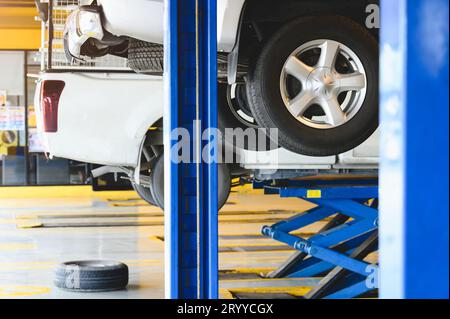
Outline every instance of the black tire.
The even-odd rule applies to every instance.
[[[128,58],[128,66],[134,71],[138,73],[147,74],[162,74],[163,72],[164,57],[163,46],[159,44],[151,43],[134,39],[129,39]]]
[[[123,263],[111,261],[74,261],[62,263],[55,269],[55,278],[54,283],[56,287],[66,290],[84,292],[95,292],[121,290],[127,287],[129,279],[129,274],[128,267]]]
[[[234,149],[241,148],[253,151],[266,151],[274,148],[268,135],[264,134],[260,134],[258,124],[248,122],[237,114],[236,110],[232,110],[230,94],[230,86],[225,83],[218,83],[218,127],[221,133],[222,133],[223,141]],[[226,134],[226,129],[239,129],[245,131],[249,129],[254,130],[255,141],[252,141],[247,137],[242,136],[243,141],[237,143],[236,139],[228,134]],[[240,97],[236,97],[236,101],[244,111],[248,116],[252,116],[248,103],[247,96],[245,89],[245,85],[239,84],[241,86],[236,89],[243,89],[243,94],[240,92]],[[264,140],[260,146],[260,136],[264,136]],[[236,136],[240,138],[241,136]]]
[[[154,165],[151,171],[150,175],[152,187],[151,188],[152,195],[156,203],[160,208],[164,210],[164,156],[159,156]]]
[[[358,146],[371,136],[378,126],[378,44],[375,38],[365,29],[360,25],[347,18],[338,16],[322,16],[316,17],[301,18],[288,24],[282,28],[268,41],[249,76],[247,83],[247,92],[250,102],[252,113],[261,126],[267,128],[279,128],[278,144],[294,152],[311,156],[327,156],[339,154],[350,150]],[[343,125],[328,129],[321,129],[313,128],[302,123],[293,117],[285,106],[280,93],[280,77],[283,66],[289,55],[302,44],[319,39],[330,39],[344,44],[357,54],[364,66],[368,83],[366,97],[361,108],[355,116]]]
[[[153,197],[160,208],[164,209],[164,156],[160,156],[157,160],[152,170],[151,175],[152,188],[151,188]],[[228,164],[218,164],[218,178],[219,182],[218,189],[218,205],[220,209],[225,205],[230,193],[231,187],[231,173]]]
[[[143,186],[132,183],[132,186],[135,191],[139,196],[142,199],[151,205],[156,206],[158,206],[154,199],[152,194],[150,188],[144,187]]]

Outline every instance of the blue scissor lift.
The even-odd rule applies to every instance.
[[[371,253],[378,249],[378,179],[374,177],[352,177],[338,175],[332,178],[325,178],[274,181],[270,183],[256,183],[255,188],[264,188],[266,194],[279,194],[282,198],[293,197],[304,199],[317,205],[313,208],[288,219],[263,228],[262,233],[266,236],[290,246],[298,251],[276,270],[268,274],[268,278],[296,278],[322,276],[327,275],[304,297],[309,299],[322,298],[351,298],[361,296],[376,289],[378,265],[370,264],[363,260]],[[309,238],[303,238],[291,233],[307,226],[326,219],[330,219],[326,225],[315,235]]]

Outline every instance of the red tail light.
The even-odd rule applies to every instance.
[[[58,128],[58,111],[59,101],[63,90],[65,86],[65,81],[47,80],[43,81],[41,89],[41,103],[43,118],[44,132],[48,132],[52,133],[57,132]]]

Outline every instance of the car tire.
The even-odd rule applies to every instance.
[[[145,187],[141,185],[138,185],[134,183],[132,183],[132,186],[135,191],[139,196],[142,199],[148,203],[153,206],[158,206],[154,199],[150,188]]]
[[[134,39],[129,39],[128,58],[128,65],[131,69],[137,73],[147,74],[151,75],[163,73],[164,57],[164,52],[163,45],[142,41]]]
[[[273,144],[267,134],[261,134],[259,125],[257,123],[253,118],[248,104],[247,95],[245,84],[237,84],[235,88],[234,96],[231,95],[232,87],[226,83],[218,83],[218,127],[221,133],[224,142],[235,150],[241,148],[253,151],[265,151],[273,149]],[[239,143],[236,141],[235,137],[228,134],[226,129],[241,129],[245,131],[249,129],[254,130],[255,140],[251,141],[243,136],[244,140]],[[264,136],[264,141],[260,141],[261,136]]]
[[[283,147],[300,154],[312,156],[327,156],[336,155],[350,150],[361,144],[374,133],[378,126],[378,44],[375,38],[362,26],[345,17],[337,16],[319,16],[298,19],[282,27],[266,44],[255,65],[250,72],[247,81],[247,92],[252,112],[257,121],[264,128],[278,128],[278,143]],[[313,112],[309,115],[311,124],[303,114],[296,118],[287,107],[282,91],[283,83],[283,71],[287,66],[287,62],[296,51],[304,45],[322,40],[332,43],[339,43],[337,56],[330,68],[336,71],[338,60],[342,60],[344,47],[356,54],[358,63],[348,57],[347,68],[353,63],[362,65],[365,73],[365,90],[354,93],[363,96],[361,92],[365,92],[365,98],[360,100],[357,112],[350,117],[345,113],[345,123],[325,129],[315,127],[321,125],[314,123],[312,119],[316,118],[326,118],[332,122],[340,123],[333,118],[336,113],[330,112],[330,106],[327,114],[325,109]],[[312,72],[306,77],[306,84],[313,83],[310,76],[317,71],[325,72],[326,68],[322,68],[311,66]],[[338,82],[329,81],[330,86],[338,83],[343,86],[343,80]],[[316,89],[313,85],[311,91],[317,94],[322,88]],[[320,49],[318,62],[327,60],[321,60],[322,51]],[[327,96],[323,101],[331,101]],[[340,103],[336,97],[333,101]],[[343,94],[354,94],[349,91]],[[337,74],[330,71],[333,76]],[[284,78],[289,79],[290,74]]]
[[[160,208],[164,209],[164,156],[159,156],[151,172],[152,194],[156,202]],[[218,164],[218,179],[219,183],[218,188],[218,204],[219,210],[225,205],[230,193],[231,189],[231,173],[228,164]]]
[[[123,263],[111,261],[74,261],[70,262],[65,262],[56,267],[54,283],[56,287],[66,290],[82,292],[91,292],[112,291],[125,289],[128,284],[129,278],[129,274],[128,267]]]

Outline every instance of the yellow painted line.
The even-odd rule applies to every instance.
[[[29,220],[31,221],[21,222],[17,222],[16,227],[20,229],[27,229],[38,228],[43,227],[43,224],[37,221]]]
[[[130,217],[124,215],[137,215],[142,214],[145,216],[137,216],[132,218],[158,218],[164,216],[162,212],[158,212],[156,211],[152,212],[126,211],[113,211],[109,212],[101,211],[97,211],[93,210],[88,212],[84,211],[85,212],[68,211],[63,213],[59,212],[39,212],[30,214],[22,215],[16,215],[15,218],[17,220],[28,220],[32,219],[36,220],[40,218],[53,218],[68,219],[75,215],[74,219],[75,218],[83,218],[88,218],[93,215],[97,216],[106,215],[110,218],[121,218]],[[0,223],[2,221],[0,218]]]
[[[232,293],[227,289],[221,288],[219,289],[219,293],[220,299],[230,300],[235,298],[233,296]]]
[[[119,198],[121,199],[107,198],[106,201],[109,202],[125,202],[138,201],[142,201],[142,199],[136,194],[138,193],[132,193],[136,196],[125,197]]]
[[[236,192],[240,194],[264,194],[264,191],[260,189],[254,189],[252,185],[253,184],[244,184],[246,185],[234,187],[231,191]]]
[[[267,267],[263,268],[242,268],[234,269],[229,271],[225,270],[220,270],[219,274],[227,275],[230,274],[257,274],[268,273],[276,269],[277,268],[271,267]],[[228,282],[239,281],[239,282],[246,281],[255,281],[255,279],[225,279],[220,281]],[[266,280],[265,278],[261,278],[261,280]],[[270,280],[274,280],[276,279],[272,279]]]
[[[158,236],[154,235],[156,236],[151,236],[148,238],[152,241],[156,241],[160,243],[163,243],[164,242],[161,236]]]
[[[47,229],[64,228],[88,229],[91,228],[116,227],[152,227],[163,226],[163,221],[158,219],[146,218],[144,221],[144,218],[137,218],[133,220],[128,220],[126,219],[118,221],[113,221],[107,220],[95,222],[77,221],[69,221],[69,222],[62,220],[63,221],[45,223],[37,221],[22,221],[17,222],[16,227],[20,229],[43,228]]]
[[[37,248],[36,244],[32,243],[0,243],[0,251],[7,251],[26,250],[32,250]]]
[[[144,201],[135,201],[137,202],[123,203],[110,203],[109,206],[116,207],[134,207],[147,206],[151,206],[151,205]]]
[[[22,297],[26,297],[39,295],[48,294],[51,292],[51,288],[47,287],[35,286],[26,286],[6,285],[0,285],[0,297],[13,298]]]
[[[134,191],[114,191],[94,192],[91,186],[87,185],[81,186],[50,186],[42,187],[38,186],[24,187],[1,187],[0,199],[12,199],[16,198],[20,199],[27,198],[55,198],[68,197],[72,198],[81,197],[91,197],[105,199],[111,199],[116,200],[134,198],[138,198]]]
[[[306,295],[312,288],[313,287],[304,287],[298,286],[300,287],[264,287],[242,288],[235,288],[237,289],[229,288],[227,289],[231,295],[232,294],[243,293],[243,294],[247,293],[264,294],[277,293],[281,293],[290,294],[298,297]]]

